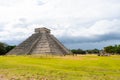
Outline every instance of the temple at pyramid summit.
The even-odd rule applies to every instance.
[[[44,54],[59,55],[65,55],[71,53],[65,46],[50,33],[50,29],[48,29],[44,27],[42,28],[37,28],[35,29],[35,33],[33,34],[28,38],[16,47],[6,54],[9,55],[27,55],[40,54]]]

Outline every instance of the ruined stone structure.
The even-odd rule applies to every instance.
[[[31,54],[29,55],[34,54],[45,54],[60,55],[65,55],[70,53],[70,52],[65,46],[61,44],[62,43],[58,41],[54,36],[50,34],[50,30],[46,28],[36,28],[35,31],[35,33],[33,34],[27,39],[19,45],[9,52],[8,51],[7,55],[13,55],[11,54],[16,55],[27,55]]]

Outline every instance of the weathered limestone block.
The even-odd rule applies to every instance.
[[[19,45],[9,52],[8,51],[7,55],[13,55],[11,54],[16,55],[21,55],[36,54],[46,54],[61,55],[65,55],[71,53],[65,46],[52,35],[50,34],[50,30],[46,28],[36,28],[35,31],[35,33],[27,39],[24,41]]]

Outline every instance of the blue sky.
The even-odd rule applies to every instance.
[[[111,45],[120,44],[120,0],[0,0],[0,41],[3,42],[14,45],[17,45],[23,41],[27,38],[32,34],[34,33],[34,28],[43,27],[45,27],[51,29],[52,34],[58,38],[63,44],[69,48],[73,48],[90,49],[97,48],[101,49],[105,46]]]

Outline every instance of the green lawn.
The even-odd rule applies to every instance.
[[[45,57],[41,56],[0,56],[0,80],[120,80],[120,56],[119,56],[101,57],[93,55],[87,55],[83,56],[67,56],[63,57],[55,56],[48,57],[44,56]]]

